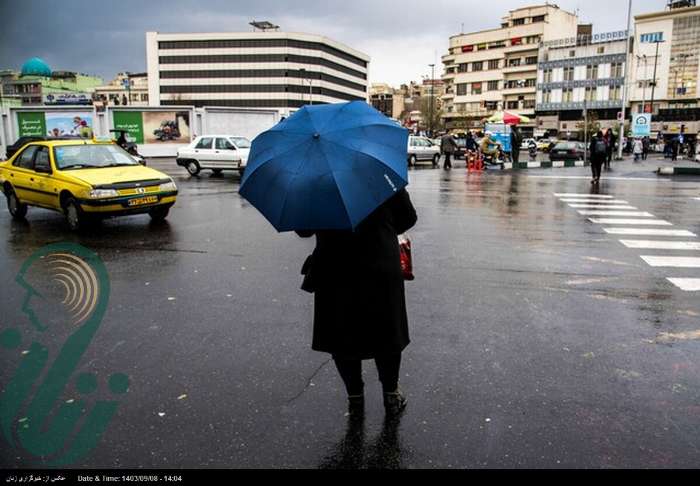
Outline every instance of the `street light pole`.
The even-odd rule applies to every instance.
[[[433,137],[433,126],[434,114],[433,110],[434,96],[434,70],[435,64],[429,64],[432,70],[431,73],[431,84],[430,107],[430,119],[429,126],[430,136]]]
[[[632,0],[629,0],[627,19],[627,29],[625,37],[626,42],[625,46],[626,52],[625,73],[623,85],[623,93],[622,106],[619,135],[618,160],[622,160],[623,148],[623,142],[625,130],[626,108],[628,96],[627,89],[627,85],[630,78],[629,74],[630,70],[630,42],[631,24],[632,4]]]
[[[665,41],[657,39],[655,42],[656,46],[654,66],[652,85],[651,99],[650,104],[650,112],[653,120],[655,90],[657,82],[657,70],[658,60],[659,44]]]

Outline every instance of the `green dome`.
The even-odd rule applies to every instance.
[[[25,62],[22,66],[21,71],[21,76],[37,76],[50,77],[52,72],[48,65],[42,60],[40,58],[34,57]]]

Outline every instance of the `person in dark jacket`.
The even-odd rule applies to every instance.
[[[522,136],[520,130],[514,125],[511,130],[511,136],[510,134],[511,142],[511,148],[512,160],[515,164],[519,163],[519,157],[522,141]]]
[[[606,171],[610,169],[616,143],[616,137],[611,127],[607,129],[605,140],[607,145],[606,159],[604,164]]]
[[[312,349],[331,354],[348,393],[350,415],[364,414],[364,384],[362,378],[362,361],[374,359],[384,394],[384,405],[388,415],[398,415],[405,407],[407,401],[398,386],[401,353],[410,342],[405,297],[404,279],[401,266],[398,236],[413,227],[417,221],[417,215],[406,190],[402,189],[377,209],[353,231],[333,231],[297,232],[302,237],[316,236],[316,244],[307,278],[312,277],[315,298]]]
[[[598,184],[601,176],[602,167],[606,160],[608,147],[602,131],[598,131],[596,135],[591,141],[589,149],[592,173],[593,177],[591,183],[594,184]]]
[[[445,156],[444,169],[447,170],[451,169],[452,167],[451,157],[457,152],[458,148],[457,144],[453,136],[449,134],[445,134],[441,139],[441,151]]]

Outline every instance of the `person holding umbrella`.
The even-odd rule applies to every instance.
[[[362,360],[375,360],[383,392],[383,401],[387,416],[396,417],[404,410],[407,400],[399,388],[399,373],[402,353],[410,341],[398,236],[416,225],[417,215],[405,188],[408,183],[406,156],[408,132],[365,103],[353,102],[305,107],[254,140],[240,191],[279,231],[295,231],[302,237],[316,236],[316,248],[301,269],[305,276],[302,288],[315,294],[312,349],[331,354],[348,395],[349,416],[360,417],[364,415],[364,384],[362,378]]]

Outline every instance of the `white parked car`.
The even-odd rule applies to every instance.
[[[408,159],[408,165],[413,166],[420,161],[430,161],[435,167],[439,164],[441,153],[440,146],[435,144],[429,139],[425,137],[413,136],[409,136],[407,151]]]
[[[247,138],[239,136],[227,135],[206,135],[197,137],[190,145],[178,150],[176,161],[178,165],[185,167],[190,174],[195,176],[202,170],[212,170],[215,174],[219,174],[224,170],[237,170],[242,174],[246,166],[251,144]]]

